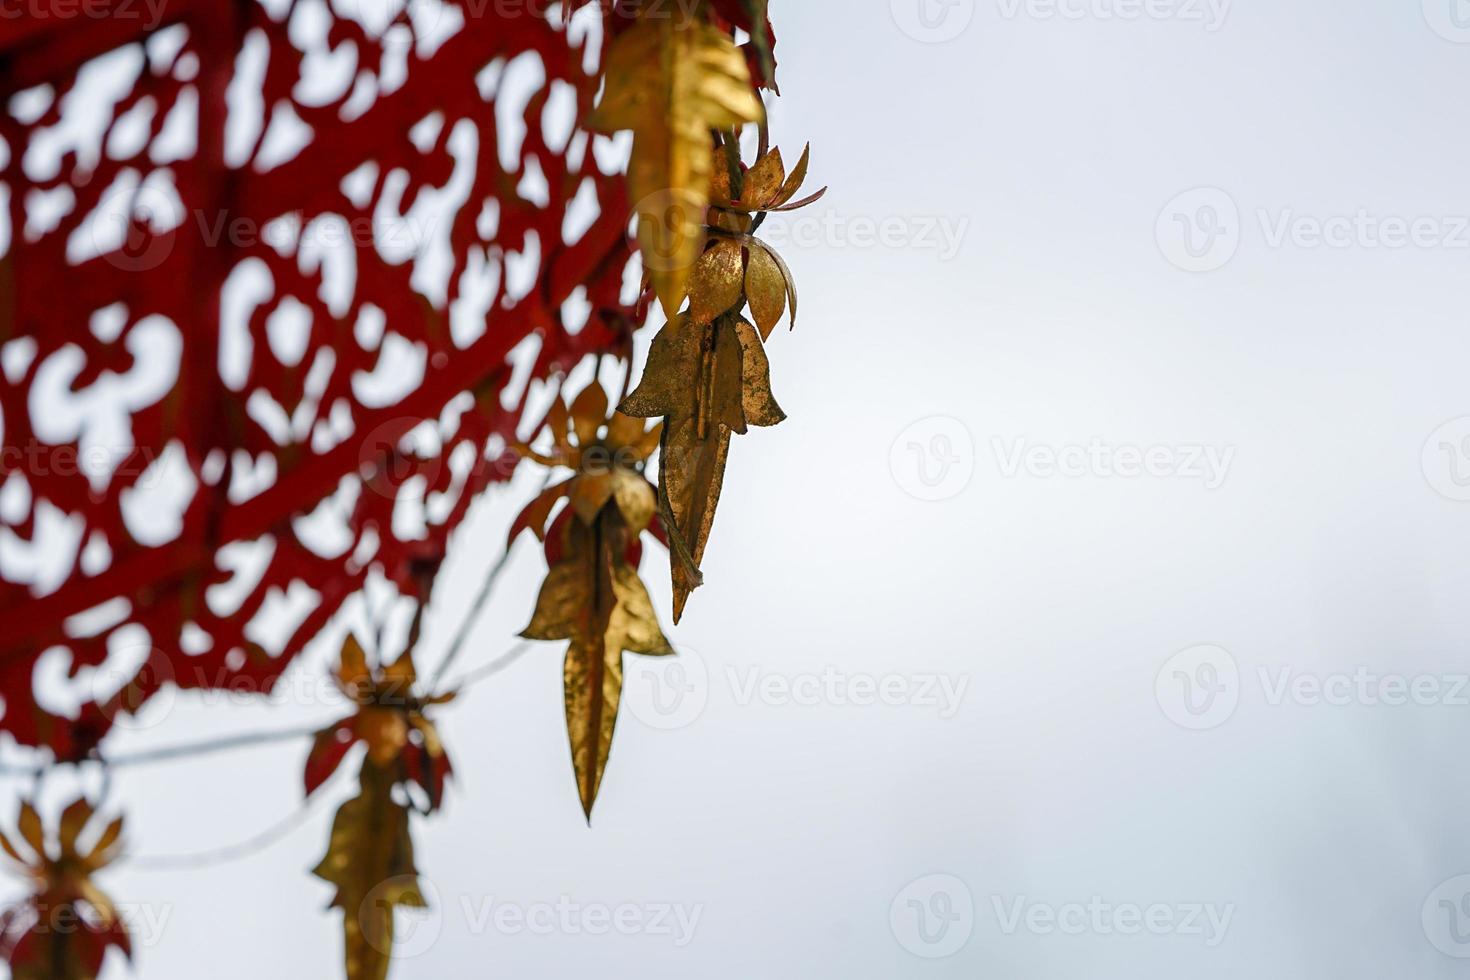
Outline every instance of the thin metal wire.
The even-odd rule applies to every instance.
[[[509,667],[531,649],[534,644],[530,641],[521,641],[495,660],[462,676],[454,683],[448,686],[447,690],[465,691],[482,681],[501,672]]]
[[[292,741],[315,735],[321,727],[314,725],[267,732],[247,732],[195,742],[183,743],[130,753],[89,756],[80,762],[100,764],[109,770],[185,760],[235,750]],[[463,675],[450,686],[453,690],[465,690],[477,683],[504,670],[526,653],[533,645],[528,641],[521,641],[495,660]],[[0,778],[12,777],[38,779],[59,764],[47,762],[27,765],[0,765]]]
[[[242,733],[199,742],[180,744],[120,755],[111,754],[95,759],[113,768],[121,768],[194,758],[226,751],[295,740],[316,734],[321,727],[314,725],[269,732]]]
[[[294,810],[281,820],[266,829],[242,841],[222,847],[188,853],[124,856],[124,862],[128,868],[145,872],[159,871],[195,870],[228,863],[257,855],[285,838],[293,831],[304,825],[316,800],[326,794],[317,793],[308,797]]]
[[[432,693],[442,692],[442,682],[459,654],[462,650],[481,613],[488,603],[495,585],[509,562],[512,552],[512,546],[507,542],[507,547],[485,578],[477,595],[461,624],[448,650],[433,674],[428,689]],[[533,497],[540,495],[550,483],[551,475],[548,471]]]
[[[282,840],[306,822],[314,802],[325,794],[315,793],[307,798],[298,808],[265,830],[237,843],[202,851],[177,854],[142,855],[124,858],[128,867],[142,871],[194,870],[244,859],[260,853]],[[508,668],[532,648],[531,641],[522,641],[488,664],[462,675],[449,689],[462,692]],[[232,745],[225,745],[223,739],[208,746],[208,751],[221,751],[226,748],[284,740],[312,732],[276,732],[249,742],[242,738],[234,739]],[[158,750],[145,758],[140,754],[129,758],[125,764],[140,764],[165,758],[183,758],[177,752],[189,747],[180,745],[173,750]]]

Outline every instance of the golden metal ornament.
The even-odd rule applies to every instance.
[[[409,824],[409,809],[394,798],[395,772],[365,758],[359,778],[360,794],[342,805],[334,819],[327,853],[312,873],[337,887],[330,906],[343,909],[344,959],[347,980],[386,980],[391,960],[394,932],[395,907],[426,908],[427,904],[419,888]]]
[[[763,339],[767,339],[788,308],[794,328],[798,302],[794,278],[784,260],[770,245],[754,236],[754,231],[766,213],[795,210],[819,200],[825,193],[825,188],[799,201],[793,200],[804,182],[809,167],[810,147],[805,148],[796,168],[788,176],[778,147],[762,154],[748,171],[740,171],[724,145],[713,149],[713,175],[708,218],[709,244],[694,268],[689,285],[689,313],[696,323],[704,323],[725,312],[738,313],[747,304]]]
[[[400,781],[421,786],[427,798],[429,812],[440,806],[445,781],[451,770],[436,724],[428,717],[428,709],[454,701],[457,693],[452,691],[430,696],[414,692],[418,680],[412,649],[404,652],[390,665],[370,669],[363,647],[350,632],[344,641],[333,681],[349,702],[357,706],[354,714],[317,732],[306,765],[306,792],[314,792],[338,767],[352,745],[360,741],[366,745],[368,761],[381,768],[392,770]]]
[[[96,815],[93,806],[84,797],[70,804],[61,815],[54,846],[47,841],[40,815],[29,801],[22,801],[17,824],[22,846],[0,833],[0,847],[33,886],[29,901],[8,910],[3,918],[3,945],[7,952],[13,980],[95,980],[108,947],[115,946],[130,956],[130,938],[125,924],[112,901],[92,880],[92,876],[118,859],[124,822],[121,816],[111,821],[86,843],[82,843]]]
[[[539,495],[521,514],[512,529],[512,538],[528,528],[544,541],[555,505],[566,499],[571,519],[552,524],[561,527],[560,553],[541,588],[531,622],[521,635],[529,640],[570,640],[564,663],[564,701],[570,747],[579,798],[589,819],[607,764],[621,696],[624,652],[663,655],[674,653],[657,622],[648,594],[629,558],[630,548],[656,515],[656,493],[641,469],[658,444],[661,428],[620,412],[608,417],[606,392],[594,382],[568,406],[559,399],[547,417],[555,448],[549,457],[522,446],[520,452],[547,465],[573,467],[575,475]]]
[[[643,420],[617,411],[608,417],[608,398],[602,387],[594,381],[569,406],[560,398],[555,400],[548,414],[547,425],[554,443],[550,456],[523,445],[515,447],[521,455],[549,467],[572,468],[573,476],[544,490],[523,511],[512,526],[509,537],[512,541],[528,527],[542,541],[553,511],[561,500],[568,500],[578,520],[590,525],[610,502],[615,505],[626,528],[635,536],[647,529],[656,511],[656,491],[643,474],[643,466],[660,444],[660,426],[647,427]]]
[[[589,819],[609,757],[622,688],[624,652],[668,656],[674,652],[658,624],[650,598],[635,569],[624,560],[627,533],[613,508],[608,508],[591,527],[577,520],[569,523],[563,560],[552,566],[540,592],[531,622],[521,635],[532,640],[570,640],[564,663],[564,698],[569,740],[579,797]]]
[[[674,319],[654,338],[641,382],[618,409],[631,416],[664,418],[659,491],[673,525],[667,529],[670,535],[675,624],[679,621],[690,594],[702,581],[699,570],[722,488],[731,435],[747,433],[749,426],[774,426],[786,418],[773,396],[764,345],[757,329],[739,316],[724,314],[702,325],[685,315]]]
[[[632,129],[634,139],[627,180],[638,221],[638,231],[646,272],[667,317],[672,318],[683,304],[691,271],[705,244],[704,219],[709,200],[712,170],[709,149],[712,132],[763,120],[765,110],[754,88],[746,61],[729,35],[698,19],[663,16],[641,19],[612,42],[607,53],[604,97],[588,121],[589,128],[606,133]]]

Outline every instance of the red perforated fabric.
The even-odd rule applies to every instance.
[[[4,207],[9,216],[0,275],[0,681],[6,732],[74,759],[95,745],[115,716],[164,686],[265,690],[376,566],[405,594],[421,596],[474,496],[515,466],[504,445],[539,420],[522,418],[526,379],[568,369],[589,352],[623,351],[629,329],[627,213],[613,144],[575,127],[594,97],[605,15],[595,2],[567,16],[560,4],[459,5],[415,0],[395,18],[370,16],[368,0],[111,1],[106,16],[0,22]],[[74,676],[87,665],[145,662],[133,686],[55,717],[33,702],[32,687],[42,657]]]

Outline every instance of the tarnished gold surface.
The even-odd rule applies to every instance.
[[[345,967],[348,980],[383,980],[387,976],[393,944],[394,914],[395,907],[427,908],[417,882],[407,808],[393,799],[394,774],[368,760],[362,766],[359,795],[343,804],[334,818],[327,853],[312,873],[337,887],[331,906],[343,909]]]
[[[672,17],[644,18],[616,39],[607,52],[604,96],[588,123],[590,128],[608,133],[632,129],[635,138],[627,175],[630,197],[637,209],[639,235],[649,279],[667,316],[672,319],[684,302],[690,273],[703,248],[705,211],[708,206],[712,168],[709,147],[711,129],[722,130],[764,119],[764,108],[754,90],[746,61],[730,36],[701,21],[687,23]]]

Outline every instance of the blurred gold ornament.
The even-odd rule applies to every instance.
[[[82,797],[62,812],[54,846],[48,843],[39,814],[30,802],[22,800],[17,826],[24,849],[0,833],[0,847],[32,884],[32,893],[26,902],[9,907],[0,918],[0,937],[14,980],[96,980],[108,947],[115,946],[128,956],[131,950],[129,933],[114,904],[94,883],[91,876],[119,858],[123,819],[119,817],[106,824],[86,845],[81,842],[96,814],[91,804]]]
[[[424,908],[428,906],[419,888],[410,833],[408,808],[394,798],[392,791],[396,781],[393,771],[365,758],[359,777],[360,794],[343,804],[335,816],[326,855],[312,873],[337,887],[330,906],[343,910],[344,960],[347,980],[384,980],[388,974],[394,942],[394,911],[396,907]]]

